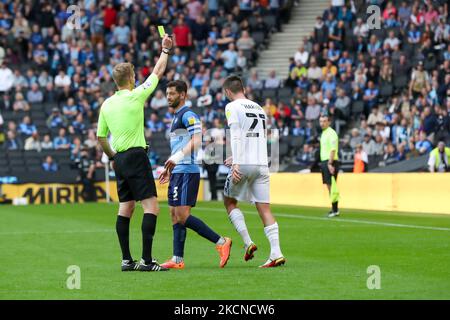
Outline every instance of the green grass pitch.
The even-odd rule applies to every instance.
[[[450,299],[450,216],[341,210],[342,216],[333,220],[325,218],[326,209],[272,205],[279,224],[282,249],[287,259],[286,266],[274,269],[257,269],[268,258],[269,246],[263,232],[262,225],[253,207],[244,204],[243,209],[251,236],[259,247],[254,260],[243,262],[243,244],[227,217],[220,202],[202,202],[192,211],[219,233],[231,237],[234,241],[230,260],[225,269],[218,269],[218,256],[213,245],[193,232],[188,230],[185,254],[186,268],[162,273],[120,273],[120,252],[115,232],[116,204],[87,204],[24,206],[20,207],[0,206],[0,250],[1,254],[0,275],[0,299]],[[161,262],[172,255],[172,231],[166,203],[162,203],[154,244],[154,256]],[[134,259],[140,258],[141,243],[140,226],[143,209],[137,208],[131,227],[131,246]],[[78,265],[81,271],[81,289],[70,290],[66,288],[67,268],[71,265]],[[381,272],[381,290],[368,290],[367,285],[367,268],[372,265],[379,265]]]

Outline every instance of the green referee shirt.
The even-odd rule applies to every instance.
[[[334,129],[330,127],[326,128],[328,129],[323,130],[321,135],[320,142],[320,160],[323,161],[328,161],[329,159],[330,154],[332,150],[335,150],[334,156],[334,160],[338,160],[338,136]]]
[[[112,138],[112,148],[117,152],[125,151],[133,147],[145,147],[146,143],[144,133],[144,106],[145,102],[155,89],[159,81],[158,77],[152,74],[144,83],[131,91],[127,89],[119,90],[112,96],[105,100],[101,107],[98,122],[97,137],[107,137],[109,132],[111,132]]]

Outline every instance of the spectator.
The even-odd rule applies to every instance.
[[[367,171],[367,167],[369,162],[368,158],[368,154],[365,152],[363,147],[361,144],[357,144],[355,148],[354,163],[353,169],[353,173],[362,173]]]
[[[66,103],[62,108],[63,114],[67,120],[73,120],[76,116],[78,113],[78,107],[75,103],[75,101],[73,98],[69,98]]]
[[[231,73],[236,69],[237,65],[238,54],[237,54],[234,43],[230,43],[228,46],[228,49],[221,54],[221,58],[224,62],[224,66],[225,70],[229,73]]]
[[[237,66],[240,71],[248,70],[247,69],[247,57],[245,55],[243,50],[239,50],[238,53]]]
[[[365,101],[365,109],[366,114],[369,114],[373,108],[377,105],[378,101],[378,96],[379,92],[377,88],[375,88],[375,85],[373,81],[369,81],[367,89],[364,92],[363,100]]]
[[[303,146],[302,151],[301,151],[297,154],[296,159],[297,163],[303,166],[309,167],[314,161],[314,157],[313,148],[312,146],[306,143]]]
[[[33,132],[31,136],[28,137],[25,141],[24,150],[28,151],[33,150],[35,150],[39,152],[42,150],[41,143],[39,137],[39,135],[36,130],[35,132]]]
[[[309,54],[305,49],[303,44],[297,49],[299,50],[295,53],[294,60],[296,64],[302,63],[300,64],[305,65],[308,63],[309,58]]]
[[[419,134],[419,140],[416,142],[415,147],[419,152],[422,155],[431,152],[432,148],[432,143],[428,140],[425,132],[423,131],[422,130]]]
[[[450,171],[450,148],[446,146],[444,141],[439,141],[438,146],[430,152],[428,163],[429,171],[432,172],[446,172]]]
[[[55,78],[54,83],[55,81],[55,87],[57,88],[61,88],[72,85],[71,84],[71,78],[61,69],[58,74]]]
[[[360,18],[359,17],[356,21],[356,25],[353,30],[353,34],[356,38],[357,37],[367,38],[369,33],[369,29],[366,23],[363,23],[363,20]]]
[[[255,41],[250,36],[248,31],[243,31],[241,36],[237,41],[236,45],[239,50],[253,50],[255,46]]]
[[[120,19],[119,17],[119,22],[118,26],[115,26],[114,29],[113,35],[114,39],[114,43],[119,44],[123,46],[128,46],[130,39],[131,32],[129,26],[125,25],[125,19],[121,17]]]
[[[39,103],[43,102],[44,96],[42,92],[42,91],[39,90],[39,87],[37,83],[33,83],[31,86],[31,91],[30,89],[27,93],[27,101],[31,103]]]
[[[193,42],[192,40],[192,36],[191,31],[189,27],[184,21],[182,18],[179,18],[177,24],[173,29],[173,33],[175,37],[176,46],[182,49],[182,50],[186,50],[190,47],[191,47]]]
[[[7,138],[3,144],[4,149],[7,150],[19,150],[23,148],[23,146],[21,140],[16,137],[16,133],[14,131],[8,130],[7,133]]]
[[[210,94],[207,86],[203,86],[201,90],[201,95],[198,97],[197,102],[197,106],[200,107],[207,107],[212,105],[213,101],[212,95]]]
[[[150,105],[153,110],[158,110],[160,109],[168,106],[167,98],[165,96],[162,90],[157,90],[156,94],[155,95],[151,100],[151,101]]]
[[[429,88],[429,77],[428,72],[424,70],[422,61],[419,61],[418,66],[417,64],[417,69],[413,71],[411,75],[411,79],[409,87],[409,94],[415,99],[417,99],[424,89],[428,90]]]
[[[384,164],[386,165],[390,165],[399,161],[397,152],[395,146],[391,143],[389,142],[386,147],[386,152],[383,157]]]
[[[374,145],[375,155],[382,155],[384,154],[384,150],[385,144],[384,144],[382,136],[378,134],[378,135],[375,136],[375,143]]]
[[[68,138],[66,134],[66,129],[64,128],[60,128],[58,132],[58,136],[54,138],[53,143],[55,149],[69,149],[70,147],[70,143]]]
[[[350,97],[346,96],[346,92],[342,89],[338,89],[337,92],[338,96],[335,102],[335,106],[336,110],[335,109],[335,114],[338,119],[342,119],[347,120],[350,115],[350,106],[351,102]]]
[[[41,142],[41,146],[42,150],[49,150],[54,149],[53,143],[49,134],[45,134],[47,135],[44,135],[43,141]]]
[[[3,60],[0,65],[0,93],[4,93],[9,91],[13,85],[14,81],[14,75],[12,71],[6,65],[5,61]]]
[[[280,87],[281,83],[280,78],[279,80],[276,76],[276,72],[275,70],[271,70],[269,74],[269,76],[266,80],[264,84],[264,87],[267,89],[277,89]]]
[[[24,137],[28,137],[37,132],[36,126],[32,124],[30,116],[26,115],[28,116],[23,117],[22,123],[19,126],[19,133],[21,133]]]
[[[42,165],[43,170],[46,172],[57,172],[58,170],[58,165],[54,162],[53,158],[49,155],[45,158],[45,160]]]
[[[312,80],[317,81],[322,78],[322,69],[318,66],[315,58],[311,58],[309,67],[307,70],[307,75],[308,79]]]
[[[315,99],[313,97],[309,97],[311,98],[308,98],[308,102],[305,113],[305,119],[310,121],[314,121],[319,119],[321,109],[320,105],[317,104]]]
[[[15,95],[15,101],[13,105],[13,110],[16,111],[29,111],[30,109],[30,107],[28,103],[24,98],[23,94],[19,92],[18,91]]]
[[[164,130],[165,128],[164,124],[163,122],[159,120],[157,113],[152,113],[149,120],[147,122],[147,128],[152,132],[160,132]]]
[[[360,133],[358,129],[359,128],[353,128],[351,132],[351,137],[349,142],[350,146],[353,150],[355,150],[357,146],[361,144],[363,142],[363,138]]]
[[[362,147],[364,151],[368,156],[372,156],[376,154],[376,146],[374,141],[370,135],[366,133],[364,136],[364,140],[362,144]]]
[[[59,128],[66,127],[68,123],[66,118],[62,115],[57,107],[53,107],[51,115],[48,118],[46,124],[47,122],[47,127],[51,129],[55,128]]]
[[[255,70],[253,70],[250,74],[250,76],[248,80],[247,81],[247,86],[248,86],[253,90],[261,90],[263,87],[263,82],[259,79],[258,72]]]

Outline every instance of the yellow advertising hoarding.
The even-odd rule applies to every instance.
[[[344,173],[338,176],[338,186],[340,193],[339,208],[347,208],[388,211],[393,211],[450,214],[450,173],[366,173],[362,174]],[[329,207],[330,203],[326,186],[322,184],[321,174],[317,173],[306,174],[288,173],[279,173],[271,175],[271,203],[320,207]]]
[[[37,184],[29,183],[27,184],[6,184],[2,185],[2,191],[7,199],[22,198],[26,198],[28,204],[70,203],[80,203],[84,202],[82,194],[83,187],[79,184]],[[107,187],[105,182],[96,183],[96,190],[98,202],[106,202]],[[168,184],[160,185],[158,181],[155,181],[159,200],[167,200],[167,194]],[[118,201],[116,182],[112,180],[109,185],[111,201]],[[200,188],[198,198],[199,200],[203,199],[203,183],[200,181]]]
[[[362,174],[344,173],[339,175],[338,182],[340,193],[340,208],[364,209],[371,210],[450,214],[450,173],[368,173]],[[326,187],[322,184],[321,175],[316,173],[307,174],[289,173],[277,173],[271,175],[271,202],[275,204],[282,204],[321,207],[329,207],[330,203]],[[84,202],[82,195],[82,186],[75,184],[4,184],[2,188],[3,193],[8,199],[21,198],[26,198],[29,204],[54,203],[69,203]],[[96,184],[97,197],[99,202],[106,202],[106,185],[103,181]],[[167,200],[167,184],[161,186],[157,181],[156,183],[159,200]],[[114,180],[110,185],[110,193],[112,201],[117,201],[116,184]],[[198,201],[203,200],[203,182],[201,180]]]

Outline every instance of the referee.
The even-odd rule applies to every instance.
[[[162,40],[162,53],[151,74],[142,85],[135,88],[135,77],[134,66],[130,63],[118,63],[113,70],[113,78],[118,88],[114,95],[105,100],[101,108],[99,116],[97,134],[99,142],[106,154],[113,163],[116,176],[119,201],[119,210],[116,224],[116,228],[122,253],[122,271],[164,271],[169,270],[160,266],[152,257],[152,244],[156,226],[156,222],[159,211],[156,189],[151,166],[146,151],[146,143],[144,135],[144,104],[155,89],[167,66],[168,56],[173,43],[171,38],[166,34]],[[142,223],[142,258],[140,262],[134,261],[131,255],[129,245],[129,224],[135,208],[136,201],[141,201],[144,212]],[[112,136],[112,148],[107,138],[109,131]]]
[[[334,176],[336,180],[337,178],[339,168],[338,147],[338,137],[336,131],[330,127],[329,115],[325,114],[322,114],[319,120],[322,131],[320,139],[320,158],[321,164],[322,178],[323,184],[326,184],[330,194],[331,190],[332,176]],[[332,210],[328,213],[328,217],[332,217],[339,216],[338,202],[332,202]]]

